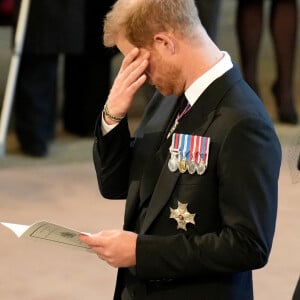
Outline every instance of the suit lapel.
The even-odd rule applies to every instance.
[[[151,102],[148,107],[138,129],[135,134],[136,139],[134,149],[133,157],[136,159],[132,161],[131,171],[132,169],[131,178],[131,183],[129,188],[128,197],[126,203],[125,212],[124,229],[128,227],[137,210],[140,205],[141,194],[146,196],[148,194],[148,190],[144,188],[147,184],[141,187],[141,179],[147,168],[147,164],[151,164],[154,155],[158,149],[164,136],[166,128],[169,126],[170,120],[175,113],[178,97],[172,96],[166,97],[156,96]],[[152,169],[149,176],[154,173]],[[159,113],[154,114],[158,109]],[[154,192],[152,188],[151,193]]]

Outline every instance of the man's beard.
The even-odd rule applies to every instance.
[[[155,86],[164,96],[173,95],[181,95],[184,91],[184,87],[182,86],[182,82],[181,78],[182,76],[181,71],[177,66],[171,65],[167,65],[165,66],[164,66],[160,75],[156,78],[155,79],[153,83],[151,79],[149,80],[150,84],[155,85]]]

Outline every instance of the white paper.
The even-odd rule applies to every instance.
[[[23,236],[22,235],[29,227],[30,226],[18,224],[8,223],[1,222],[1,224],[10,229],[17,235],[17,237]]]
[[[56,243],[63,246],[70,246],[87,251],[92,251],[87,244],[81,242],[78,238],[79,234],[91,235],[89,233],[77,231],[63,226],[45,221],[41,221],[33,224],[29,226],[28,225],[0,222],[2,225],[8,228],[16,234],[18,238],[30,238],[38,240],[42,240]]]

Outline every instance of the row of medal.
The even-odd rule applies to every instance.
[[[174,133],[172,136],[172,141],[171,145],[169,149],[171,156],[168,162],[168,167],[171,172],[176,172],[178,169],[180,173],[187,173],[192,174],[196,173],[201,176],[205,171],[207,167],[209,150],[210,139],[211,138],[207,137],[185,134]]]

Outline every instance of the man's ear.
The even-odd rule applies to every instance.
[[[165,48],[165,50],[169,51],[171,54],[175,54],[175,43],[173,39],[168,34],[164,33],[159,33],[155,35],[154,34],[153,41],[154,39],[154,44],[155,46],[160,48],[161,46]]]

